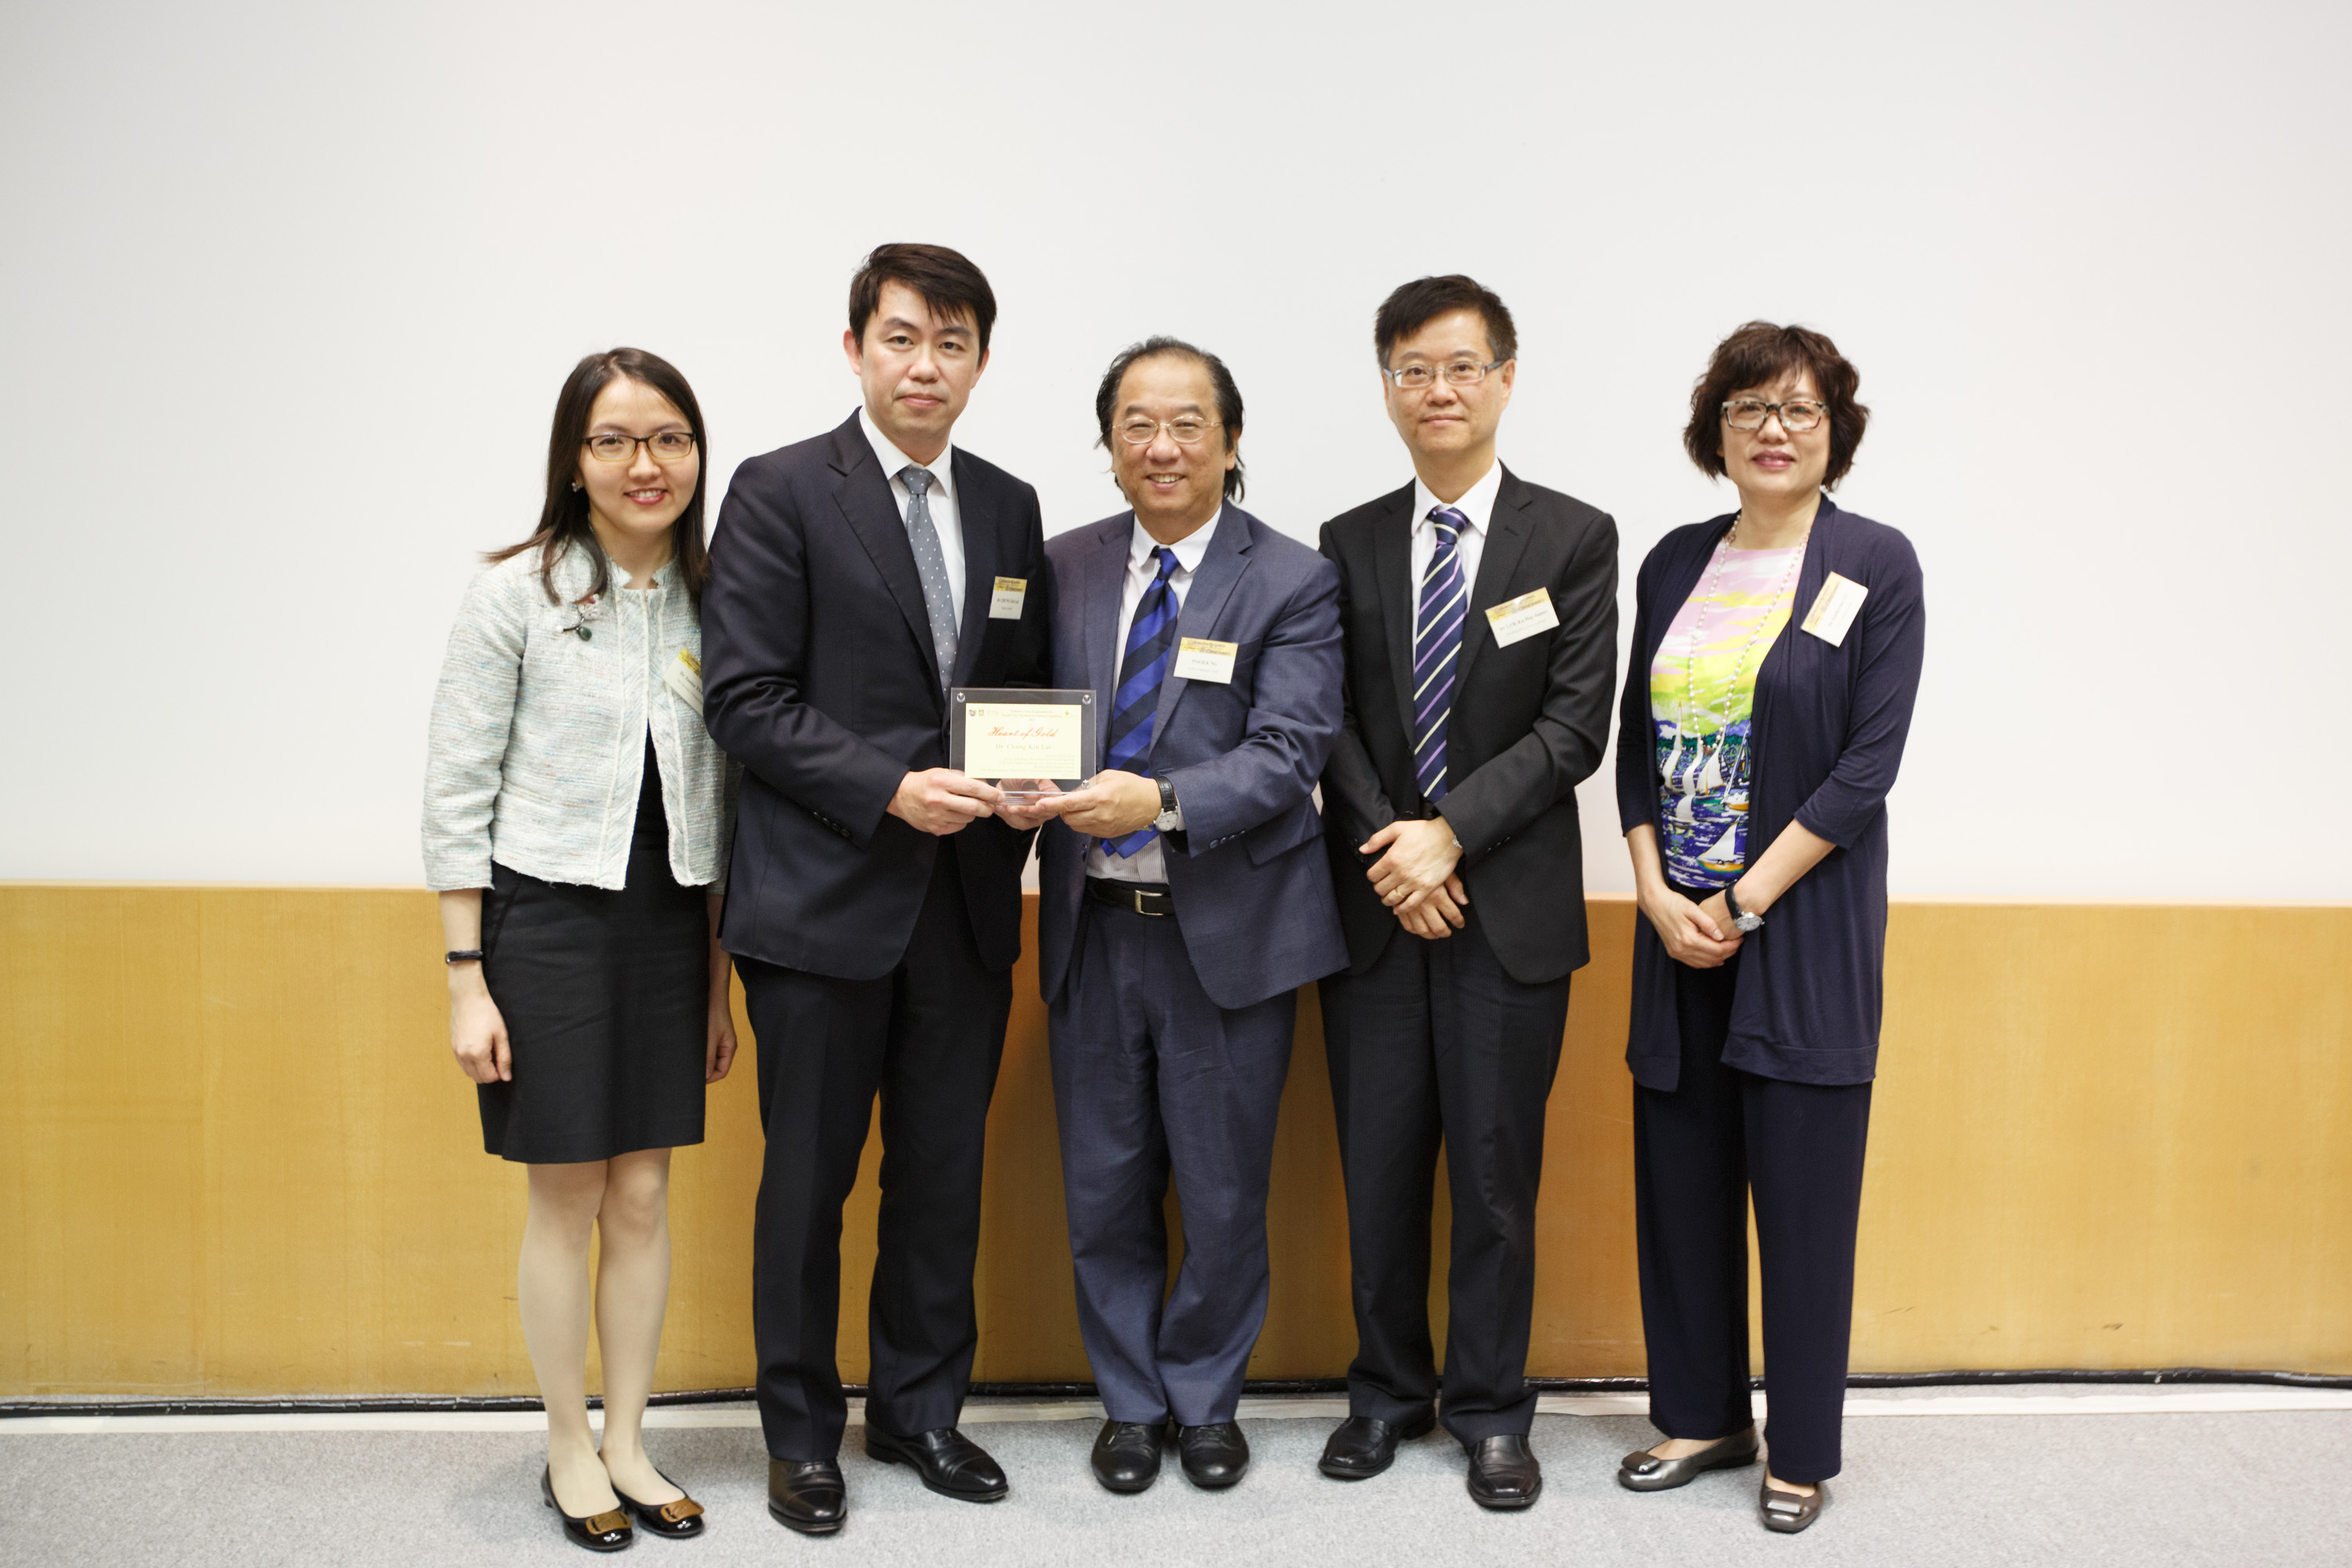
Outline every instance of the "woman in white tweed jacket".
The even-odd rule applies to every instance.
[[[627,1544],[636,1526],[668,1537],[699,1534],[701,1508],[657,1470],[643,1450],[641,1424],[657,1355],[670,1265],[666,1199],[671,1148],[702,1142],[704,1088],[726,1075],[735,1051],[728,957],[714,941],[731,826],[732,773],[700,721],[698,597],[704,576],[701,418],[690,387],[672,366],[644,351],[619,349],[583,359],[564,384],[552,425],[545,508],[533,537],[492,557],[469,588],[450,639],[432,717],[423,836],[428,881],[440,896],[448,962],[453,1051],[478,1089],[486,1149],[528,1166],[530,1202],[519,1271],[518,1305],[550,1425],[542,1494],[576,1543],[601,1551]],[[592,1308],[603,1360],[606,1419],[601,1454],[586,1417],[585,1360]],[[600,1278],[589,1278],[590,1240],[601,1232]]]

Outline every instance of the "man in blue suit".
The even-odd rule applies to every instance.
[[[1097,391],[1097,424],[1132,510],[1047,542],[1053,686],[1097,692],[1103,767],[1085,787],[1042,805],[1040,950],[1082,1334],[1108,1415],[1092,1454],[1097,1477],[1113,1491],[1141,1491],[1158,1476],[1165,1430],[1173,1422],[1181,1467],[1196,1486],[1222,1489],[1241,1479],[1250,1454],[1234,1416],[1269,1290],[1265,1215],[1276,1114],[1292,1042],[1296,990],[1348,961],[1312,793],[1341,722],[1341,652],[1336,568],[1240,509],[1242,399],[1223,362],[1183,342],[1156,337],[1118,355]],[[1162,1205],[1171,1170],[1181,1205],[1186,1256],[1171,1292]],[[1034,817],[1003,805],[1017,826]]]

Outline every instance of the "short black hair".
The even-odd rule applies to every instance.
[[[1687,454],[1702,471],[1719,479],[1727,474],[1722,447],[1723,405],[1737,389],[1769,385],[1798,371],[1810,372],[1828,412],[1830,451],[1822,488],[1833,489],[1849,470],[1864,433],[1871,411],[1857,399],[1859,374],[1827,335],[1801,326],[1751,320],[1718,343],[1704,374],[1694,385],[1690,418],[1683,438]]]
[[[1244,422],[1244,404],[1236,384],[1225,363],[1215,355],[1179,339],[1160,334],[1130,345],[1114,358],[1100,383],[1096,399],[1099,443],[1108,451],[1112,438],[1111,423],[1121,382],[1126,373],[1139,361],[1161,356],[1186,356],[1204,367],[1212,381],[1227,452],[1235,454]],[[1223,474],[1223,493],[1226,500],[1238,501],[1244,492],[1244,466],[1236,454],[1235,462]]]
[[[1421,278],[1396,288],[1377,310],[1374,327],[1376,353],[1382,369],[1389,368],[1389,355],[1399,340],[1411,336],[1437,317],[1460,310],[1475,310],[1483,319],[1490,349],[1497,362],[1516,359],[1516,329],[1511,314],[1498,296],[1465,275],[1444,275]]]
[[[878,307],[884,284],[896,280],[917,291],[935,316],[950,319],[970,315],[977,331],[979,353],[987,353],[997,308],[992,290],[982,271],[961,253],[946,247],[912,243],[892,243],[877,247],[863,261],[851,284],[848,305],[849,326],[861,343],[866,326]]]

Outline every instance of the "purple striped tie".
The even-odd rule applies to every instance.
[[[1456,666],[1467,609],[1467,590],[1458,553],[1460,532],[1469,525],[1465,515],[1452,507],[1439,506],[1429,513],[1436,542],[1422,584],[1414,648],[1413,748],[1416,778],[1424,799],[1434,805],[1447,795],[1446,740]]]

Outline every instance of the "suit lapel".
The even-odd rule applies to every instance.
[[[1107,737],[1115,697],[1120,650],[1117,646],[1124,580],[1134,523],[1129,512],[1097,526],[1095,556],[1084,565],[1084,620],[1088,678],[1102,707],[1098,715],[1099,732]]]
[[[968,684],[986,634],[999,562],[996,512],[991,499],[972,480],[971,468],[960,448],[954,459],[955,502],[960,523],[966,576],[954,683]]]
[[[1505,468],[1497,490],[1477,577],[1471,593],[1456,677],[1454,700],[1458,703],[1465,690],[1475,658],[1493,639],[1492,627],[1484,612],[1511,596],[1506,591],[1527,548],[1532,531],[1532,521],[1526,509],[1533,498],[1528,488]]]
[[[866,551],[897,603],[936,687],[939,679],[938,658],[930,632],[929,614],[907,529],[871,446],[855,417],[835,431],[834,465],[842,476],[834,491],[835,500],[852,531]]]
[[[1374,523],[1372,532],[1375,580],[1402,731],[1409,740],[1415,732],[1412,678],[1415,616],[1418,584],[1412,580],[1411,567],[1412,533],[1416,521],[1412,514],[1415,487],[1411,482],[1390,498],[1390,505]]]
[[[1178,626],[1179,648],[1183,638],[1207,638],[1246,567],[1253,519],[1238,509],[1227,504],[1185,595]],[[1163,683],[1155,713],[1154,747],[1167,735],[1174,709],[1190,682],[1174,675],[1171,671]]]

